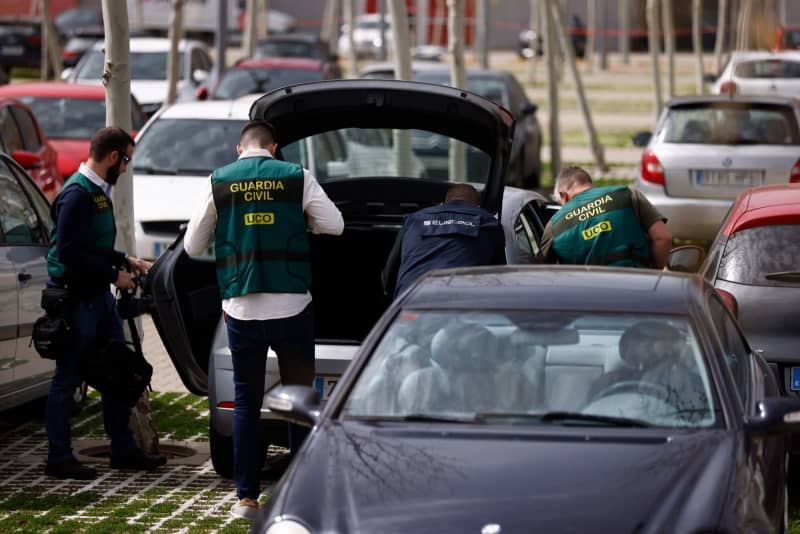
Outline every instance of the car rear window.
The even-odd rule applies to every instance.
[[[47,137],[54,139],[78,139],[89,140],[96,131],[105,126],[106,119],[105,100],[96,100],[69,98],[35,97],[26,96],[19,99],[29,105],[38,119],[41,127]]]
[[[131,80],[167,80],[167,52],[155,52],[141,53],[135,52],[130,54],[130,64]],[[87,57],[78,75],[79,80],[98,80],[102,78],[105,60],[104,52],[97,50],[87,51]],[[180,53],[179,58],[179,73],[183,72],[184,53]]]
[[[311,43],[283,41],[269,41],[258,45],[256,51],[256,57],[287,57],[308,58],[319,57],[317,50]]]
[[[800,224],[789,224],[785,225],[774,225],[751,228],[738,232],[729,238],[721,258],[717,274],[720,279],[736,283],[764,286],[786,286],[797,287],[800,283]]]
[[[735,68],[735,76],[742,78],[767,78],[771,79],[780,78],[800,78],[800,62],[776,59],[763,59],[765,60],[748,61],[737,64]]]
[[[788,105],[716,101],[670,107],[665,123],[658,135],[665,143],[708,144],[749,144],[794,145],[800,144],[800,136],[794,110]]]
[[[227,71],[216,90],[214,96],[218,99],[234,99],[244,95],[256,93],[262,94],[284,86],[320,80],[323,74],[319,71],[300,69],[279,69],[242,68]]]

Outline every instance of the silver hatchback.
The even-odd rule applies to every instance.
[[[800,182],[800,102],[791,98],[764,96],[697,96],[673,99],[667,105],[661,115],[654,133],[646,143],[635,185],[668,220],[668,226],[676,238],[687,240],[711,240],[733,201],[743,189],[760,185]]]

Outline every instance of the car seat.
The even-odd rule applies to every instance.
[[[708,124],[699,120],[689,120],[684,126],[681,137],[681,141],[685,143],[707,143],[711,141],[711,130]]]

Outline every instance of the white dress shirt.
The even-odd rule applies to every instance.
[[[254,293],[222,300],[222,308],[227,314],[239,320],[263,320],[289,317],[299,314],[312,301],[310,293]],[[311,233],[317,233],[339,235],[343,232],[344,224],[341,212],[328,197],[313,175],[304,168],[304,184],[302,204]],[[189,256],[200,256],[213,244],[217,220],[217,212],[214,202],[210,176],[204,187],[202,203],[190,218],[184,238],[184,248]],[[272,157],[267,149],[249,149],[242,152],[238,159],[253,157]]]
[[[81,163],[78,170],[79,173],[85,176],[93,183],[99,187],[105,194],[109,198],[111,198],[111,194],[112,186],[109,184],[95,172],[85,163]]]

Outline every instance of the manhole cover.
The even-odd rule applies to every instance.
[[[193,456],[197,453],[194,449],[185,446],[170,444],[159,444],[159,453],[169,459],[174,459],[187,458]],[[103,458],[109,458],[110,454],[110,445],[107,444],[89,447],[79,450],[79,454],[86,457],[102,459]]]

